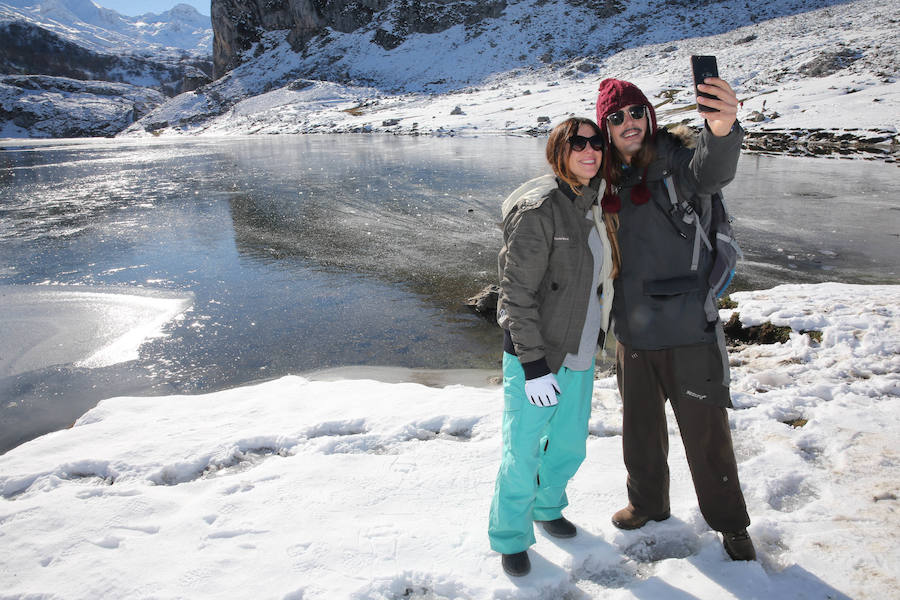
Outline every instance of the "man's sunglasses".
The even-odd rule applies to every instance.
[[[631,117],[635,120],[641,119],[645,116],[646,108],[644,105],[635,105],[622,110],[619,110],[610,114],[606,117],[609,123],[616,126],[622,125],[625,120],[625,110],[627,110]]]
[[[604,147],[604,139],[602,135],[598,134],[589,138],[579,135],[573,135],[568,140],[572,151],[579,152],[583,151],[589,142],[594,151],[603,151]]]

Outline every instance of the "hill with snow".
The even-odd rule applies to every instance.
[[[231,134],[378,131],[409,134],[541,134],[569,114],[592,115],[597,82],[612,75],[639,84],[658,107],[661,123],[697,123],[689,64],[690,54],[717,54],[721,73],[745,100],[740,119],[751,132],[781,132],[781,144],[789,146],[802,136],[805,146],[840,144],[840,139],[868,139],[875,153],[890,157],[896,149],[900,110],[897,77],[900,30],[891,15],[900,13],[898,0],[839,2],[832,0],[754,3],[732,0],[704,4],[653,1],[620,3],[624,10],[612,16],[598,17],[590,2],[522,0],[508,3],[501,16],[432,33],[407,34],[397,46],[385,49],[375,39],[385,23],[373,23],[349,34],[331,30],[308,41],[299,53],[291,44],[288,30],[269,30],[241,55],[241,64],[210,85],[172,99],[127,130],[126,134]]]
[[[250,31],[243,40],[231,40],[234,68],[204,86],[204,75],[193,71],[189,82],[157,75],[155,84],[143,69],[138,78],[111,78],[118,82],[151,87],[166,94],[189,90],[161,103],[143,102],[137,111],[120,102],[97,113],[97,121],[108,121],[111,110],[124,125],[119,135],[224,135],[368,132],[449,135],[545,135],[554,123],[572,114],[592,116],[597,83],[610,76],[631,80],[642,87],[657,107],[660,124],[702,124],[695,110],[689,63],[690,54],[715,54],[721,71],[745,103],[739,117],[748,132],[745,145],[751,150],[799,154],[852,153],[895,161],[900,151],[900,97],[897,80],[900,46],[900,0],[783,0],[761,3],[727,0],[709,3],[638,1],[517,0],[476,3],[503,7],[476,18],[467,13],[451,23],[411,26],[427,17],[421,5],[385,0],[363,15],[323,25],[299,38],[283,17],[304,3],[286,0],[266,12],[263,0],[215,0],[212,5],[216,30]],[[179,37],[173,31],[202,25],[195,10],[182,5],[160,16],[124,17],[86,0],[10,0],[0,4],[0,21],[27,17],[31,26],[104,56],[114,48],[161,57],[189,54],[213,37]],[[32,87],[28,103],[21,88],[0,88],[0,136],[61,136],[72,98]],[[58,109],[48,122],[32,110],[37,105]],[[85,135],[109,135],[107,126],[81,129]],[[5,72],[20,75],[37,73],[25,67]],[[161,39],[182,49],[152,45]],[[438,2],[446,12],[454,2]]]

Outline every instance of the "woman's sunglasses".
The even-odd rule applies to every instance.
[[[635,105],[622,110],[619,110],[610,114],[606,117],[609,123],[616,126],[622,125],[625,120],[625,110],[627,110],[631,117],[635,120],[642,119],[645,115],[646,107],[642,105]]]
[[[602,135],[597,134],[589,138],[579,135],[573,135],[568,140],[572,151],[579,152],[583,151],[589,142],[593,150],[598,151],[603,151],[604,147],[604,139]]]

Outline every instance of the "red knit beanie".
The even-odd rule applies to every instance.
[[[602,81],[599,85],[596,106],[597,123],[606,139],[609,140],[607,116],[630,105],[646,105],[650,118],[650,129],[651,139],[655,136],[657,128],[656,114],[653,106],[640,89],[633,84],[625,81],[609,78]],[[632,202],[637,205],[646,203],[650,197],[650,193],[644,181],[646,174],[646,168],[640,183],[632,189],[631,196]],[[609,186],[602,200],[604,210],[611,212],[617,212],[621,207],[621,200],[613,191],[612,186]],[[609,175],[608,161],[606,170],[607,180]]]
[[[607,124],[607,116],[629,105],[643,105],[648,108],[650,116],[650,131],[655,134],[657,127],[656,115],[653,106],[640,89],[633,84],[625,81],[609,78],[602,81],[599,85],[596,106],[597,123],[606,137],[608,135]]]

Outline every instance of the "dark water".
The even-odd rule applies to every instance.
[[[6,143],[0,150],[0,286],[63,284],[190,295],[193,309],[166,327],[166,336],[143,344],[138,360],[93,370],[59,363],[0,378],[0,450],[71,422],[102,398],[118,395],[203,393],[268,378],[345,365],[376,365],[452,369],[497,367],[500,340],[497,328],[469,311],[462,302],[496,278],[496,254],[500,244],[499,202],[521,182],[546,171],[541,138],[423,138],[370,135],[331,135],[177,140]],[[743,156],[738,177],[726,194],[746,256],[734,289],[762,288],[785,282],[841,281],[867,283],[898,283],[897,254],[900,230],[895,166],[859,161]]]

